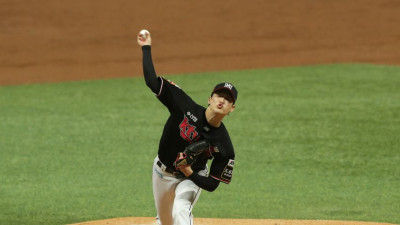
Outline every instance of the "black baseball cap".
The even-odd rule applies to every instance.
[[[216,92],[220,90],[228,90],[233,100],[233,104],[235,104],[238,94],[238,92],[234,85],[228,82],[224,82],[226,83],[220,83],[215,86],[211,94],[212,95]]]

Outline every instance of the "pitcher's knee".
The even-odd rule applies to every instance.
[[[178,225],[185,224],[190,224],[191,212],[191,205],[189,204],[174,204],[173,210],[172,215],[173,213],[174,223],[174,224]]]

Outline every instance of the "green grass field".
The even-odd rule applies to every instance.
[[[236,161],[233,179],[231,185],[221,185],[213,194],[204,191],[194,210],[195,217],[308,219],[350,220],[400,223],[400,67],[364,65],[326,65],[198,74],[190,74],[186,76],[166,76],[181,87],[199,103],[205,106],[212,87],[219,82],[230,81],[238,87],[239,94],[235,112],[228,116],[225,120],[236,150]],[[156,155],[158,143],[168,113],[145,85],[143,78],[123,79],[0,87],[0,224],[62,224],[106,218],[155,215],[151,186],[152,161]]]

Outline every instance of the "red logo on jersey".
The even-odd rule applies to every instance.
[[[182,138],[189,142],[193,142],[197,137],[198,139],[198,133],[195,129],[196,127],[190,124],[189,125],[188,119],[185,115],[184,118],[179,127],[180,127],[180,134]]]

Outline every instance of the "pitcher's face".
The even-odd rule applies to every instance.
[[[219,92],[215,92],[208,100],[209,107],[211,107],[212,111],[216,112],[214,113],[222,114],[226,115],[234,111],[235,106],[233,103],[233,99],[229,92],[225,91],[217,91]]]

